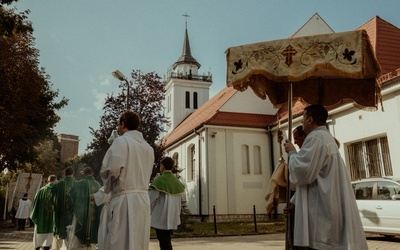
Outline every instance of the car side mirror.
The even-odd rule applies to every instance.
[[[392,200],[400,200],[400,194],[397,194],[392,196]]]

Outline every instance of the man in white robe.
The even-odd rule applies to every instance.
[[[294,234],[294,246],[305,247],[312,249],[368,249],[355,198],[345,164],[339,153],[336,141],[326,128],[326,121],[328,114],[325,108],[319,105],[311,105],[306,107],[303,116],[303,128],[307,136],[299,152],[297,152],[290,141],[286,139],[285,150],[289,155],[289,165],[290,181],[296,185]]]
[[[121,136],[115,139],[104,157],[100,174],[103,181],[105,193],[112,193],[112,198],[107,208],[108,212],[107,244],[105,249],[110,250],[118,249],[131,250],[143,250],[149,248],[150,230],[150,202],[148,194],[148,188],[154,162],[154,151],[150,145],[145,141],[141,132],[137,131],[140,124],[140,119],[137,113],[130,111],[125,111],[120,118],[118,124],[118,131]]]
[[[97,206],[104,205],[101,211],[100,218],[100,222],[98,232],[98,250],[102,250],[106,249],[107,231],[108,212],[108,208],[107,208],[111,198],[111,194],[105,194],[104,191],[104,187],[103,185],[97,192],[90,196],[90,198],[94,200]]]

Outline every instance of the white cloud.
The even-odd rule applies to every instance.
[[[110,78],[104,75],[100,75],[102,76],[99,76],[100,84],[100,86],[110,86],[111,84]]]
[[[91,109],[90,108],[82,107],[80,109],[79,107],[79,112],[82,113],[87,113],[91,112]]]
[[[97,110],[102,110],[102,108],[104,107],[105,101],[106,96],[107,98],[107,93],[101,93],[96,90],[92,90],[92,93],[95,99],[94,105]]]

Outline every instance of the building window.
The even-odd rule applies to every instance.
[[[174,153],[172,157],[175,163],[175,170],[177,171],[174,171],[177,178],[180,178],[180,174],[181,170],[179,168],[179,155],[178,153]]]
[[[347,151],[349,158],[351,178],[353,180],[365,178],[376,177],[393,176],[393,172],[390,157],[388,142],[386,136],[380,138],[364,141],[358,142],[351,144],[347,147]]]
[[[171,95],[168,95],[167,102],[167,112],[170,112],[171,110]]]
[[[198,108],[198,96],[197,92],[194,92],[193,95],[193,108],[196,109]]]
[[[253,147],[254,161],[254,174],[262,174],[262,170],[261,157],[261,151],[260,146],[255,146]]]
[[[178,153],[174,153],[172,157],[174,159],[175,163],[175,167],[178,168],[178,167],[179,163],[178,165],[179,161],[178,162],[179,158],[179,154]]]
[[[249,146],[247,145],[242,145],[242,174],[250,174],[250,169],[249,152]]]
[[[190,95],[189,91],[186,91],[185,94],[185,108],[190,108]]]
[[[195,172],[195,147],[193,144],[189,146],[188,151],[188,162],[187,167],[188,165],[187,172],[187,180],[190,181],[194,180]]]

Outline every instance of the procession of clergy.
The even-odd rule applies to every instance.
[[[65,178],[58,181],[55,175],[49,175],[47,185],[41,188],[35,196],[32,212],[30,217],[35,224],[33,242],[35,249],[59,249],[63,248],[72,249],[122,249],[141,250],[149,248],[150,232],[150,226],[155,229],[160,249],[172,249],[171,238],[172,230],[176,230],[180,223],[181,201],[181,196],[186,188],[171,171],[175,166],[175,161],[169,157],[164,157],[160,163],[160,174],[149,184],[155,160],[153,148],[145,140],[141,132],[137,130],[140,124],[140,118],[137,113],[130,111],[125,111],[121,116],[118,122],[117,136],[109,139],[110,146],[104,157],[100,173],[103,186],[93,177],[93,169],[89,167],[84,168],[84,178],[78,181],[74,178],[74,170],[70,168],[65,169]]]
[[[93,178],[93,170],[89,167],[84,168],[84,179],[76,181],[74,177],[74,170],[70,168],[65,169],[65,178],[58,181],[56,175],[50,175],[47,180],[49,182],[43,187],[39,191],[35,196],[32,212],[30,217],[35,224],[33,242],[35,249],[61,249],[63,242],[68,249],[78,249],[97,244],[98,238],[98,231],[100,220],[100,215],[103,205],[97,206],[90,197],[90,195],[98,192],[101,187],[100,183]]]

